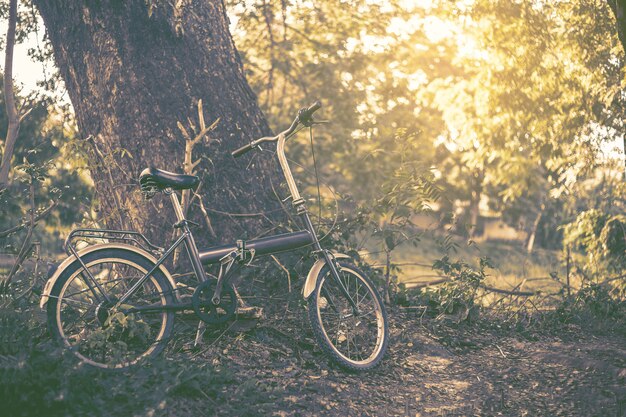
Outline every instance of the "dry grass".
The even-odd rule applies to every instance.
[[[455,250],[449,253],[450,259],[461,259],[472,265],[478,266],[478,259],[487,255],[492,262],[494,269],[489,271],[488,285],[504,289],[522,288],[529,291],[555,292],[563,287],[552,276],[557,277],[561,282],[565,282],[566,269],[564,256],[560,251],[537,249],[529,255],[519,242],[486,241],[470,244],[458,236],[452,239],[458,245]],[[425,236],[416,248],[407,244],[397,247],[392,254],[392,263],[399,265],[399,269],[395,272],[399,283],[418,283],[432,281],[436,278],[437,274],[430,265],[436,260],[444,256],[445,252],[433,236]],[[374,243],[370,242],[363,253],[368,260],[378,266],[384,266],[385,253],[374,253],[378,250]]]

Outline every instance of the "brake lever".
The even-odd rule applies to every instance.
[[[317,125],[328,124],[332,122],[329,120],[321,120],[317,121],[312,121],[311,125]]]

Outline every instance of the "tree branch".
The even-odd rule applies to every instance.
[[[49,206],[41,212],[34,217],[34,224],[48,216],[55,206],[56,208],[57,202],[51,201]],[[3,238],[9,235],[17,232],[23,229],[29,225],[29,223],[22,223],[4,231],[0,232],[0,238]]]
[[[528,297],[540,294],[539,292],[521,291],[514,291],[496,288],[485,285],[480,285],[481,288],[488,291],[501,294],[520,296],[524,296]],[[420,282],[416,283],[406,282],[406,284],[413,284],[408,288],[422,288],[430,286],[442,284],[451,281],[449,277],[443,277],[443,278],[431,281],[425,282]]]
[[[24,262],[31,252],[33,246],[31,243],[33,232],[35,225],[35,180],[32,175],[30,179],[29,193],[30,199],[29,199],[31,207],[29,211],[30,216],[28,226],[28,231],[22,245],[15,262],[5,280],[5,283],[10,283],[12,279],[19,270]]]

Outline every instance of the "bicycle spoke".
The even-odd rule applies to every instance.
[[[119,260],[109,260],[91,265],[87,264],[89,271],[100,287],[104,290],[111,301],[106,303],[93,298],[90,290],[82,280],[85,269],[77,271],[67,282],[58,297],[58,317],[59,329],[68,346],[80,357],[98,366],[109,367],[123,367],[150,351],[155,344],[161,340],[166,318],[170,313],[159,311],[146,314],[141,311],[127,312],[128,309],[118,310],[115,302],[132,284],[144,277],[145,271],[138,270],[136,265]],[[161,305],[164,301],[164,288],[157,286],[155,278],[150,278],[123,304],[128,306]],[[171,289],[166,290],[171,294]]]

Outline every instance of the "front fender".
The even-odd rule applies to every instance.
[[[87,254],[99,250],[115,248],[127,250],[137,253],[155,264],[157,260],[153,255],[146,251],[135,246],[121,243],[105,243],[103,244],[97,244],[89,246],[77,251],[78,257],[82,257]],[[73,262],[77,260],[76,256],[71,255],[62,262],[52,273],[52,274],[46,283],[43,290],[40,302],[40,308],[44,308],[49,298],[50,293],[55,283],[66,268],[70,266]],[[169,272],[164,265],[160,265],[160,269],[172,286],[174,290],[177,288],[176,283]],[[176,291],[174,296],[178,297]]]
[[[317,281],[317,278],[321,270],[326,263],[326,260],[323,258],[319,258],[314,264],[310,270],[307,276],[305,283],[303,287],[303,295],[304,299],[307,299],[315,289]],[[343,259],[350,258],[350,256],[343,254],[337,253],[333,253],[334,259]]]

